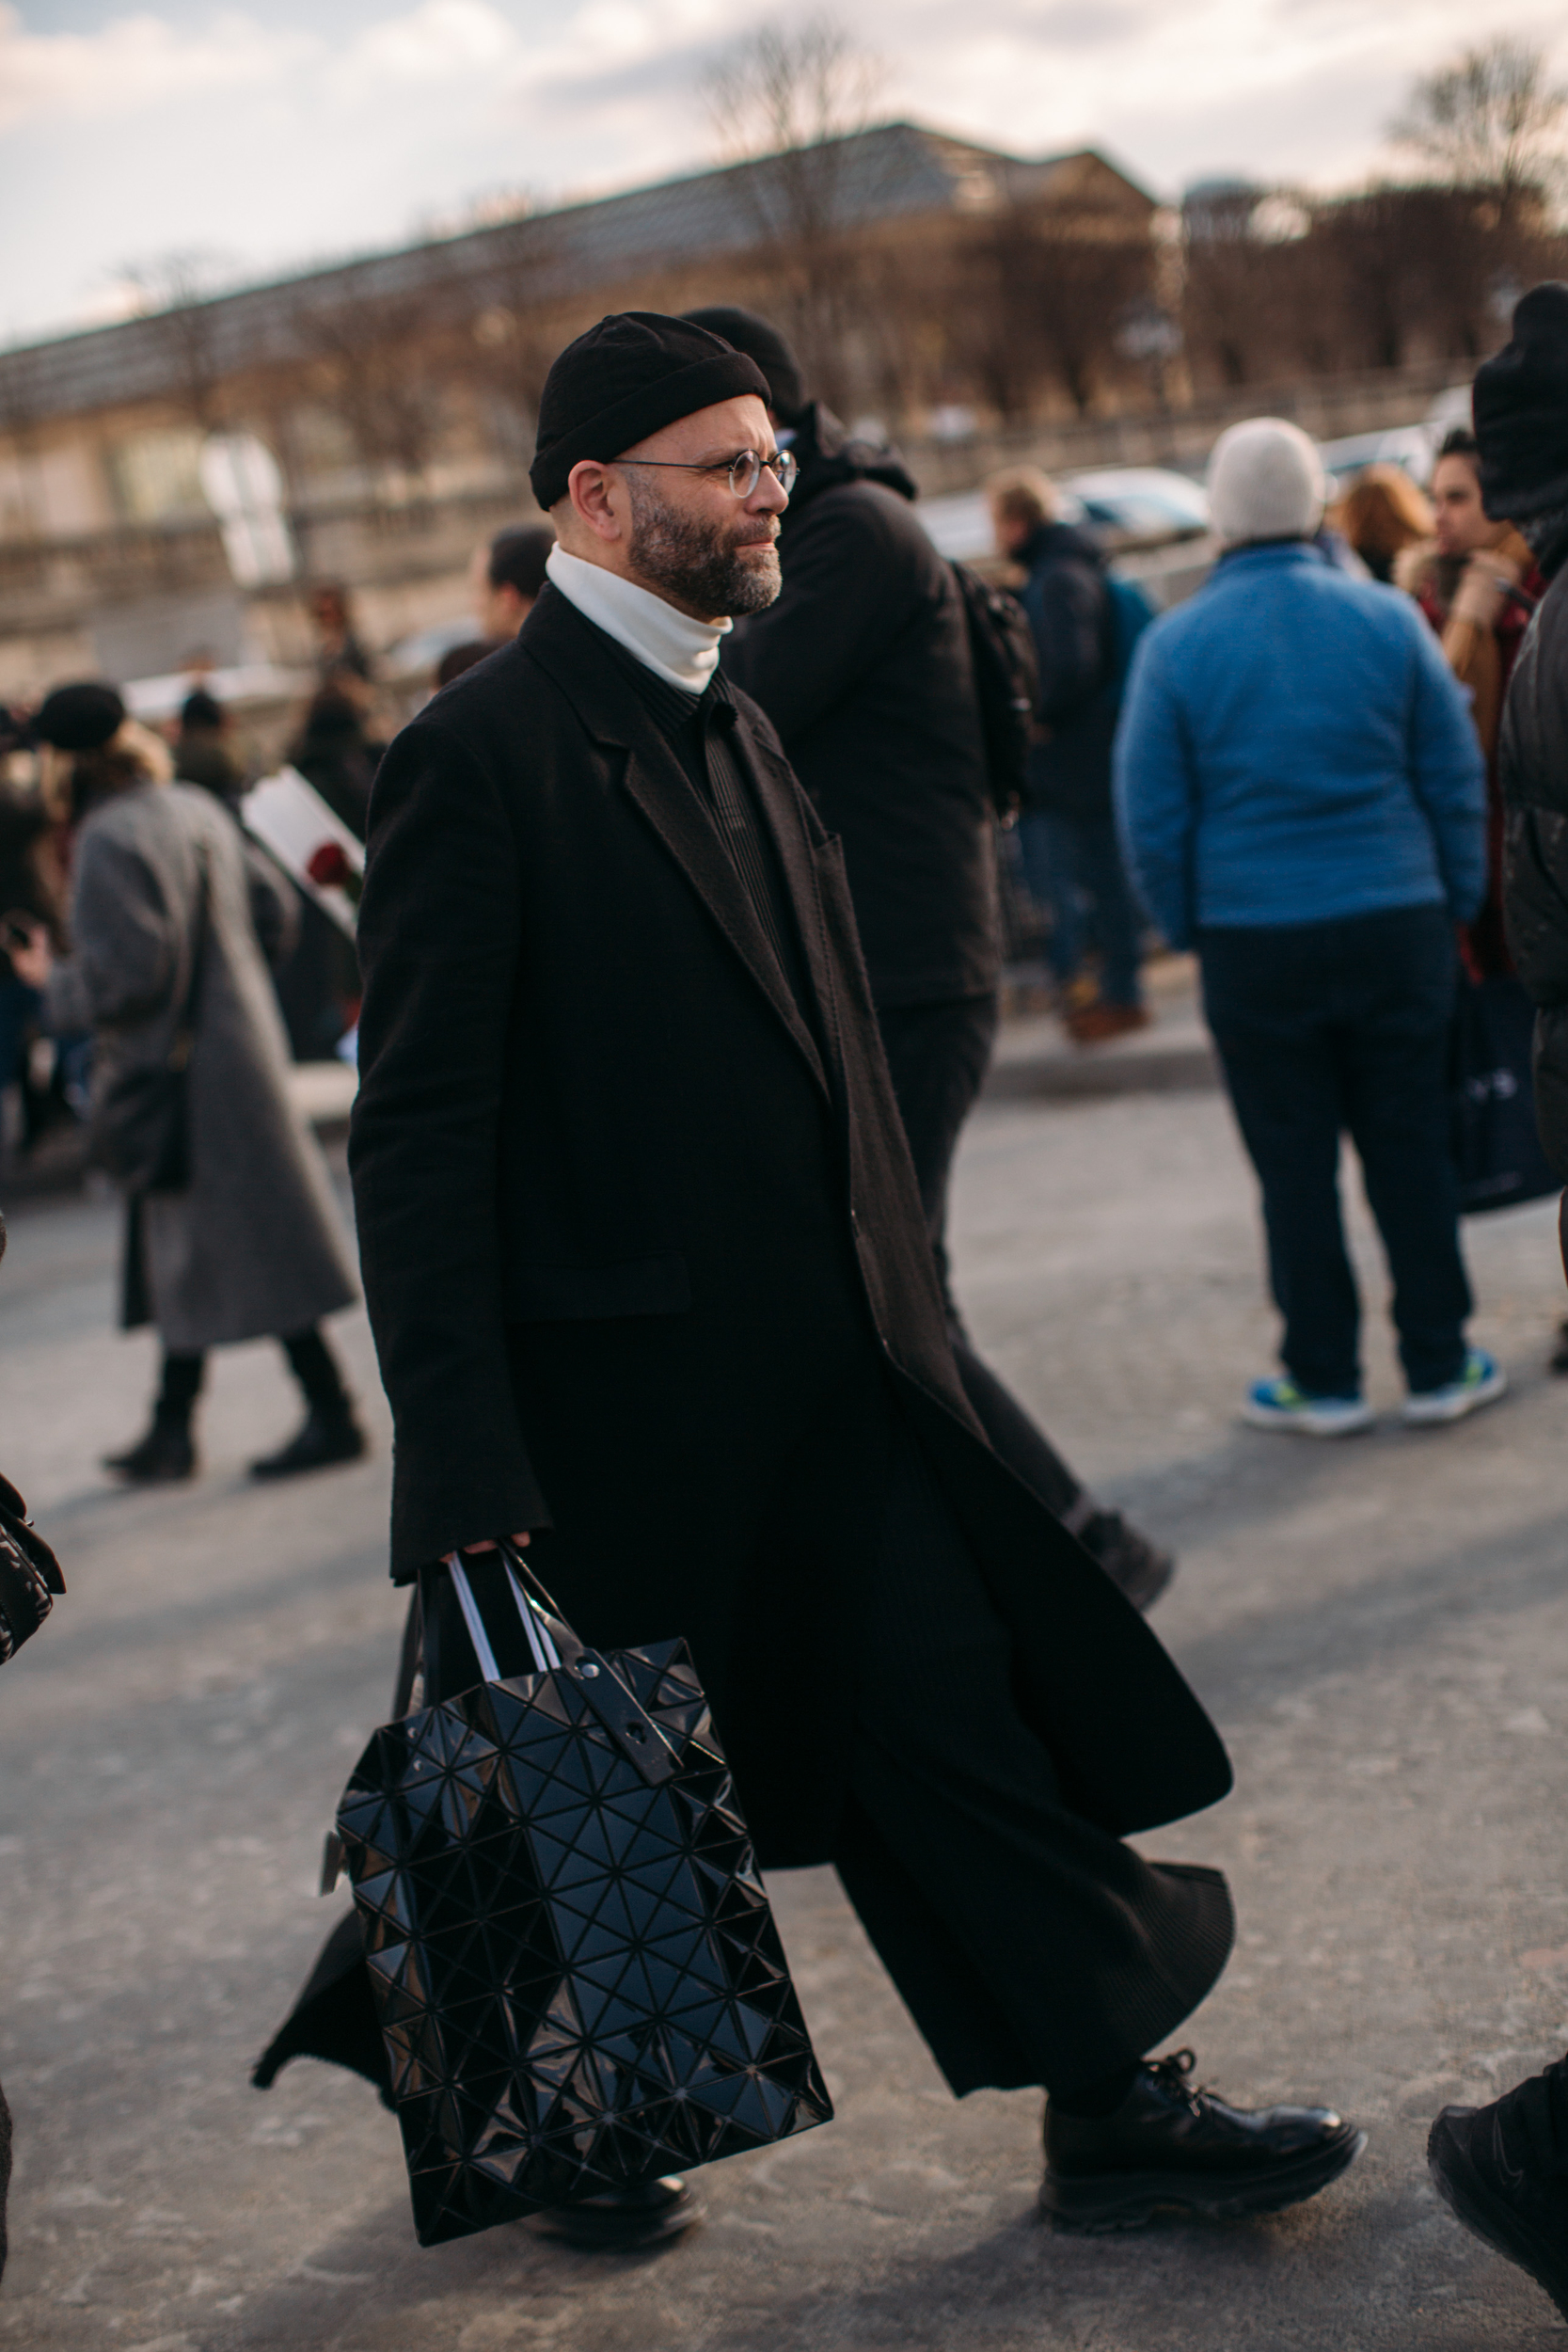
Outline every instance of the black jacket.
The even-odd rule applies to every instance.
[[[609,1646],[681,1633],[691,1641],[761,1843],[781,1863],[820,1858],[837,1815],[854,1654],[855,1571],[825,1538],[838,1505],[821,1495],[765,1576],[746,1566],[769,1541],[788,1450],[867,1376],[891,1380],[1018,1636],[1020,1679],[1077,1809],[1115,1831],[1174,1818],[1224,1793],[1228,1768],[1209,1721],[1135,1611],[988,1447],[958,1384],[911,1166],[876,1029],[839,850],[816,820],[765,719],[740,696],[732,724],[778,857],[809,996],[795,1002],[711,817],[606,638],[548,587],[516,640],[441,692],[396,740],[376,779],[359,935],[366,984],[351,1155],[366,1295],[396,1430],[392,1565],[400,1581],[458,1544],[523,1527],[540,1530],[531,1556],[587,1640]]]
[[[827,830],[841,836],[866,963],[878,1005],[922,1005],[989,993],[999,979],[999,939],[990,803],[965,615],[956,579],[911,511],[916,487],[893,452],[850,440],[832,414],[814,404],[793,444],[801,469],[780,534],[784,592],[771,609],[740,622],[723,652],[725,672],[764,707]]]
[[[1080,819],[1103,818],[1111,809],[1111,756],[1117,714],[1116,700],[1105,691],[1115,660],[1114,616],[1101,549],[1087,534],[1068,524],[1043,525],[1018,554],[1029,576],[1021,597],[1034,631],[1039,666],[1041,737],[1030,755],[1027,799],[1030,807]]]
[[[1568,572],[1566,567],[1556,575],[1525,636],[1509,685],[1498,748],[1499,778],[1505,801],[1504,907],[1509,944],[1519,977],[1538,1008],[1535,1041],[1535,1101],[1542,1143],[1555,1172],[1568,1184]]]

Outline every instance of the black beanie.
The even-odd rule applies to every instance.
[[[1474,423],[1480,451],[1479,477],[1485,511],[1495,519],[1522,520],[1549,508],[1568,505],[1568,284],[1549,280],[1531,289],[1514,308],[1510,343],[1477,371],[1473,394]]]
[[[708,329],[754,360],[767,377],[770,389],[769,405],[783,421],[792,424],[807,404],[799,364],[791,348],[780,331],[758,314],[738,307],[716,306],[696,309],[682,315],[686,320]]]
[[[536,453],[530,472],[535,500],[546,511],[566,494],[572,467],[585,459],[610,461],[655,432],[700,409],[748,393],[768,401],[768,380],[753,361],[702,326],[658,313],[634,311],[608,316],[566,347],[549,370],[540,403]]]
[[[99,750],[113,738],[126,719],[126,706],[115,687],[96,680],[63,685],[49,692],[33,722],[34,733],[42,740],[62,751],[74,753]]]

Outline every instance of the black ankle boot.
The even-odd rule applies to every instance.
[[[1467,2230],[1531,2275],[1566,2316],[1568,2310],[1568,2059],[1518,2085],[1492,2105],[1478,2109],[1447,2106],[1433,2123],[1428,2143],[1428,2168],[1438,2193]]]
[[[667,2176],[633,2188],[605,2193],[570,2205],[549,2208],[528,2217],[526,2225],[532,2233],[587,2251],[623,2251],[650,2246],[682,2233],[704,2217],[705,2205],[700,2196],[681,2176]]]
[[[250,1476],[261,1481],[280,1479],[360,1458],[368,1452],[368,1440],[356,1421],[347,1401],[332,1414],[313,1406],[293,1438],[275,1454],[250,1463]]]
[[[1138,2066],[1132,2090],[1109,2116],[1075,2117],[1048,2105],[1046,2119],[1046,2171],[1040,2194],[1041,2212],[1058,2228],[1096,2233],[1141,2226],[1160,2208],[1172,2208],[1218,2219],[1280,2211],[1315,2195],[1353,2163],[1365,2145],[1365,2135],[1330,2109],[1277,2106],[1256,2112],[1236,2109],[1206,2090],[1190,2087],[1191,2051]]]
[[[158,1415],[144,1437],[129,1450],[115,1456],[103,1457],[103,1466],[132,1484],[177,1483],[190,1478],[196,1470],[197,1459],[188,1417],[177,1421]]]

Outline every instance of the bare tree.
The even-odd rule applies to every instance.
[[[1504,223],[1510,225],[1531,200],[1538,206],[1544,190],[1562,175],[1564,136],[1568,129],[1568,90],[1549,82],[1546,51],[1521,40],[1499,37],[1468,51],[1414,85],[1404,113],[1389,126],[1392,141],[1423,156],[1438,176],[1456,187],[1486,192],[1497,199]]]
[[[844,349],[854,311],[854,269],[846,249],[854,195],[849,171],[865,161],[850,142],[867,124],[887,73],[881,59],[859,48],[842,24],[818,16],[793,29],[777,23],[764,25],[737,44],[705,78],[703,88],[723,156],[747,167],[737,177],[737,196],[749,212],[810,378],[832,399],[842,402],[847,390]]]
[[[804,155],[865,126],[887,77],[884,62],[859,48],[844,25],[824,15],[808,21],[793,31],[780,23],[767,24],[739,42],[705,78],[705,94],[722,151],[731,160],[758,155]]]
[[[420,506],[426,471],[440,439],[450,376],[443,346],[451,322],[443,297],[433,289],[412,288],[405,292],[365,292],[347,296],[301,300],[293,317],[293,334],[309,365],[310,389],[342,421],[379,496],[391,477]]]
[[[548,313],[550,296],[567,283],[565,252],[556,225],[529,209],[487,230],[482,262],[465,279],[469,314],[454,355],[454,368],[479,393],[494,440],[507,462],[524,470],[532,452],[539,399],[561,337]]]
[[[141,312],[163,346],[180,405],[201,431],[211,430],[220,420],[219,388],[224,371],[216,346],[214,295],[223,266],[220,256],[202,250],[182,248],[145,261],[121,263],[118,276],[136,291]]]

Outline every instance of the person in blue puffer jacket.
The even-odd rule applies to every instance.
[[[1390,1268],[1409,1423],[1449,1423],[1504,1393],[1503,1370],[1465,1336],[1472,1303],[1459,1242],[1457,1175],[1450,1148],[1448,1058],[1457,971],[1454,927],[1477,914],[1485,886],[1484,769],[1465,699],[1417,610],[1396,591],[1331,567],[1315,545],[1327,490],[1317,449],[1296,426],[1255,418],[1221,436],[1209,469],[1212,520],[1222,555],[1201,591],[1146,631],[1135,655],[1114,758],[1117,812],[1131,867],[1152,915],[1172,946],[1197,951],[1205,1009],[1239,1126],[1261,1186],[1273,1295],[1284,1320],[1280,1375],[1252,1387],[1243,1416],[1257,1424],[1326,1438],[1370,1426],[1359,1358],[1359,1301],[1340,1222],[1339,1136],[1352,1136]]]

